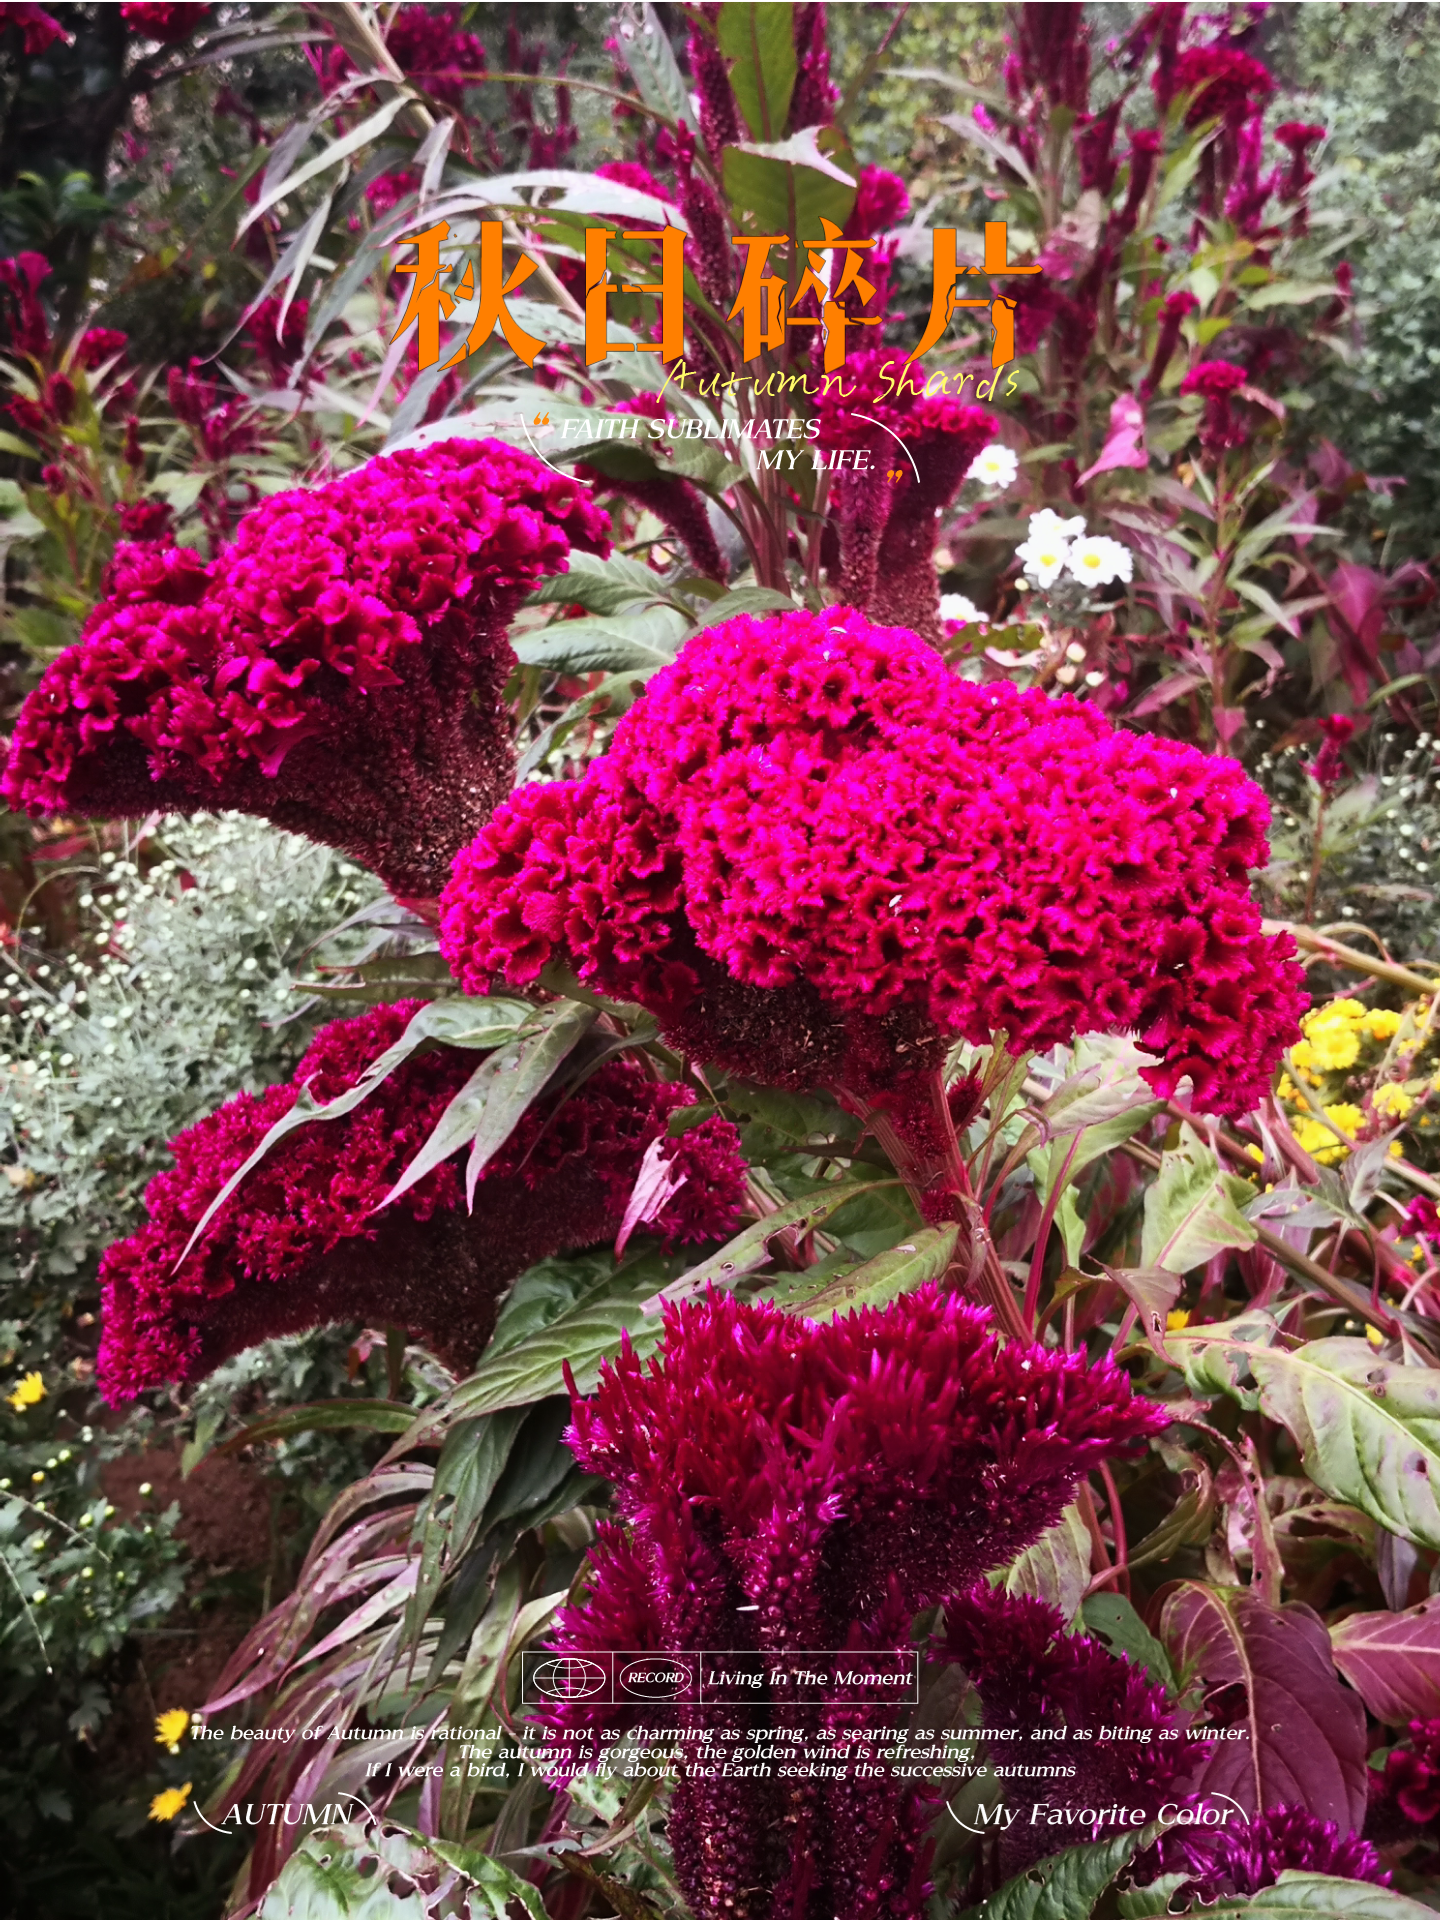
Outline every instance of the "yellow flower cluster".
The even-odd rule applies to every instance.
[[[1353,1138],[1406,1120],[1423,1105],[1431,1088],[1414,1077],[1417,1056],[1428,1044],[1429,1003],[1423,999],[1402,1013],[1388,1008],[1368,1008],[1356,998],[1344,997],[1312,1009],[1302,1020],[1302,1038],[1290,1051],[1292,1074],[1283,1075],[1276,1092],[1289,1111],[1297,1143],[1323,1165],[1343,1160],[1350,1150],[1331,1127]],[[1421,1110],[1416,1124],[1427,1127],[1431,1116]],[[1404,1029],[1410,1037],[1392,1045]],[[1395,1141],[1391,1153],[1402,1151]],[[1439,1075],[1433,1089],[1440,1091]]]

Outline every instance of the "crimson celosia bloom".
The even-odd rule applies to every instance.
[[[1165,1425],[1165,1410],[1137,1398],[1114,1363],[994,1338],[986,1314],[929,1285],[880,1310],[865,1309],[822,1325],[726,1295],[667,1311],[664,1357],[644,1366],[629,1349],[604,1370],[594,1397],[575,1401],[570,1443],[582,1465],[610,1479],[624,1526],[605,1530],[587,1599],[561,1616],[556,1650],[908,1651],[912,1616],[1017,1554],[1057,1518],[1090,1465]],[[926,1899],[924,1834],[938,1804],[925,1787],[888,1775],[820,1781],[799,1793],[782,1778],[705,1779],[682,1765],[669,1828],[680,1884],[698,1920],[923,1913]],[[909,1707],[786,1707],[815,1733],[854,1723],[903,1729]],[[628,1730],[654,1710],[559,1705],[547,1715],[556,1727]],[[763,1733],[766,1710],[729,1706],[722,1723]],[[670,1703],[681,1724],[717,1725],[711,1708]]]
[[[1168,1871],[1190,1871],[1195,1877],[1178,1890],[1188,1900],[1212,1907],[1221,1898],[1254,1893],[1275,1884],[1286,1868],[1388,1886],[1391,1875],[1381,1871],[1376,1849],[1355,1833],[1341,1835],[1337,1823],[1319,1818],[1301,1805],[1277,1806],[1249,1816],[1246,1824],[1220,1829],[1192,1841],[1177,1831],[1168,1836],[1163,1851]]]
[[[1164,1689],[1124,1656],[1116,1657],[1094,1638],[1066,1633],[1063,1614],[1042,1600],[980,1586],[946,1603],[941,1653],[960,1664],[981,1694],[983,1727],[996,1730],[1083,1729],[1093,1737],[1063,1750],[1077,1764],[1073,1777],[1046,1779],[1042,1797],[1052,1810],[1077,1816],[1087,1808],[1097,1815],[1119,1804],[1153,1818],[1204,1749],[1162,1740],[1161,1734],[1182,1724]],[[1019,1819],[1001,1835],[998,1878],[1006,1879],[1041,1858],[1086,1839],[1109,1837],[1102,1818],[1088,1823]],[[1033,1805],[1036,1787],[1016,1780],[1006,1796]],[[1015,1748],[998,1739],[986,1751],[991,1762],[1014,1756]]]
[[[1383,1844],[1415,1836],[1419,1830],[1440,1824],[1440,1717],[1427,1720],[1413,1719],[1408,1726],[1408,1744],[1400,1744],[1388,1754],[1383,1772],[1370,1771],[1369,1802],[1365,1826],[1366,1837]],[[1412,1214],[1419,1203],[1429,1208],[1426,1230],[1436,1230],[1434,1201],[1412,1203]]]
[[[238,808],[347,851],[405,894],[435,894],[453,857],[509,787],[513,760],[502,690],[514,660],[505,632],[516,606],[539,577],[562,570],[572,543],[607,552],[606,522],[573,481],[498,443],[451,442],[382,458],[316,490],[278,495],[246,517],[235,541],[208,567],[189,549],[121,548],[108,594],[93,611],[80,640],[53,663],[21,712],[0,791],[13,807],[103,817],[142,815],[154,808]]]
[[[30,0],[5,0],[0,6],[0,33],[13,26],[22,33],[22,51],[27,56],[43,52],[57,39],[69,45],[74,39],[47,10]]]
[[[1207,403],[1200,435],[1202,445],[1209,451],[1218,453],[1244,443],[1248,430],[1232,409],[1232,396],[1248,383],[1246,368],[1226,360],[1199,361],[1185,376],[1179,389],[1182,395],[1199,394]]]
[[[468,991],[485,992],[494,974],[526,982],[559,953],[605,991],[650,1007],[681,1050],[776,1086],[829,1085],[857,1111],[886,1110],[920,1159],[944,1160],[932,1098],[940,1060],[956,1034],[980,1044],[1001,1028],[1014,1048],[1046,1048],[1089,1031],[1132,1031],[1158,1062],[1142,1071],[1162,1096],[1188,1075],[1201,1109],[1245,1112],[1263,1093],[1305,1001],[1287,937],[1264,938],[1246,872],[1266,859],[1267,802],[1236,764],[1154,736],[1119,734],[1089,705],[958,680],[923,641],[836,610],[732,621],[697,634],[618,726],[610,753],[579,782],[524,786],[458,860],[442,904],[441,947]],[[931,1218],[956,1217],[933,1168],[922,1181]]]
[[[869,470],[839,469],[834,477],[841,564],[840,599],[881,621],[903,625],[937,644],[944,638],[934,551],[939,531],[937,516],[954,500],[976,455],[995,438],[998,422],[990,411],[944,394],[925,394],[926,374],[918,364],[906,364],[903,350],[871,350],[850,354],[840,387],[831,387],[817,400],[820,447],[863,447],[871,454]],[[909,451],[898,451],[895,436]]]
[[[633,1060],[609,1061],[557,1106],[532,1108],[482,1175],[472,1214],[465,1207],[461,1164],[450,1158],[381,1212],[377,1210],[482,1057],[447,1045],[413,1055],[347,1116],[300,1128],[280,1140],[225,1203],[188,1257],[180,1257],[214,1196],[307,1087],[317,1104],[337,1098],[400,1035],[422,1002],[401,1002],[322,1028],[290,1083],[233,1099],[170,1143],[176,1165],[153,1178],[144,1197],[150,1220],[134,1236],[109,1248],[103,1260],[104,1320],[97,1378],[112,1404],[169,1381],[196,1378],[257,1341],[339,1320],[369,1318],[404,1327],[462,1368],[484,1344],[503,1288],[540,1258],[611,1237],[619,1227],[645,1151],[694,1095],[681,1085],[652,1082]],[[730,1124],[712,1117],[666,1147],[670,1176],[682,1181],[653,1225],[671,1243],[714,1239],[729,1230],[744,1192],[744,1169]]]
[[[200,26],[211,11],[209,4],[185,4],[175,0],[123,0],[120,11],[127,25],[132,31],[167,44],[183,39]]]

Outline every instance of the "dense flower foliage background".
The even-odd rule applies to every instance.
[[[1434,300],[1440,29],[1423,6],[618,4],[144,5],[0,5],[0,1563],[0,1805],[21,1909],[54,1917],[448,1915],[795,1920],[1313,1911],[1410,1920],[1440,1904],[1440,736]],[[716,1780],[617,1710],[523,1705],[522,1653],[913,1650],[923,1701],[870,1726],[980,1739],[978,1776]],[[1028,1825],[1003,1743],[1038,1729],[1077,1760],[1049,1789],[1062,1832]],[[519,1726],[606,1746],[603,1772],[506,1757]],[[1159,1815],[1211,1795],[1244,1812],[1222,1836]],[[592,354],[595,230],[609,232],[602,359]],[[990,301],[1007,300],[1014,356],[992,368]],[[355,1818],[315,1834],[300,1811],[350,1796]],[[1150,1823],[1116,1837],[1092,1810],[1124,1801]],[[843,1739],[845,1706],[811,1712],[806,1738]],[[747,305],[767,233],[772,295]],[[485,1772],[444,1765],[462,1731]],[[684,300],[656,298],[668,254]]]

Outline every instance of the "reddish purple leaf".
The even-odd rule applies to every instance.
[[[1434,1596],[1404,1612],[1369,1612],[1349,1616],[1330,1629],[1334,1663],[1378,1719],[1392,1725],[1403,1725],[1412,1718],[1440,1717],[1440,1596]]]
[[[1147,468],[1148,456],[1144,441],[1144,413],[1138,401],[1129,394],[1121,394],[1111,405],[1108,437],[1097,460],[1079,476],[1077,484],[1082,486],[1095,476],[1103,472],[1119,468]]]
[[[1300,1804],[1322,1819],[1334,1819],[1345,1833],[1361,1826],[1367,1803],[1365,1715],[1359,1698],[1340,1683],[1324,1623],[1310,1608],[1295,1603],[1277,1610],[1246,1589],[1221,1589],[1187,1581],[1166,1601],[1160,1632],[1178,1672],[1199,1678],[1210,1720],[1208,1731],[1222,1733],[1191,1783],[1192,1792],[1229,1795],[1249,1813],[1282,1804]]]

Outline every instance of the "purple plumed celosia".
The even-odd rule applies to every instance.
[[[718,47],[717,28],[720,6],[713,0],[705,0],[693,13],[687,53],[695,90],[694,98],[702,137],[713,165],[720,170],[724,148],[739,143],[744,137],[739,111],[729,77],[727,64]]]
[[[827,388],[818,401],[818,445],[825,449],[862,446],[870,453],[869,470],[838,469],[833,483],[841,561],[840,598],[878,621],[905,626],[938,646],[944,636],[934,552],[940,529],[939,516],[955,498],[976,455],[996,437],[997,420],[990,411],[944,394],[925,395],[926,374],[918,364],[906,364],[903,350],[872,350],[849,355],[843,383]],[[909,453],[896,450],[897,436]]]
[[[382,458],[326,486],[276,496],[243,519],[236,541],[207,566],[190,549],[124,548],[79,643],[60,655],[22,708],[0,790],[11,805],[37,814],[71,812],[99,818],[143,815],[154,808],[237,808],[347,851],[407,896],[435,895],[453,857],[511,785],[513,762],[509,718],[501,694],[514,661],[505,630],[522,597],[542,575],[563,571],[572,545],[607,552],[607,522],[574,481],[498,443],[447,442]]]
[[[425,1339],[457,1368],[470,1363],[488,1336],[499,1295],[520,1272],[557,1251],[594,1244],[617,1232],[647,1148],[664,1135],[671,1113],[695,1100],[688,1087],[652,1081],[632,1059],[604,1063],[568,1099],[532,1108],[486,1169],[467,1212],[461,1163],[449,1158],[380,1212],[383,1201],[479,1062],[475,1052],[444,1045],[412,1055],[346,1117],[302,1127],[281,1139],[224,1204],[190,1254],[180,1258],[196,1226],[226,1182],[306,1088],[318,1104],[339,1097],[401,1033],[421,1002],[401,1002],[322,1028],[289,1084],[238,1096],[170,1143],[176,1165],[152,1179],[146,1193],[147,1225],[106,1252],[101,1268],[105,1312],[97,1377],[112,1404],[168,1382],[200,1377],[231,1355],[262,1340],[334,1321],[362,1318],[398,1325]],[[721,1238],[734,1222],[744,1189],[744,1167],[730,1123],[711,1118],[665,1147],[670,1177],[680,1181],[652,1228],[673,1243]]]
[[[1070,1777],[1013,1778],[1004,1789],[1007,1802],[1026,1813],[1001,1833],[997,1878],[1003,1880],[1064,1847],[1114,1834],[1113,1809],[1124,1806],[1134,1827],[1156,1816],[1205,1748],[1162,1737],[1183,1725],[1166,1692],[1139,1667],[1087,1635],[1067,1633],[1063,1614],[1042,1600],[978,1586],[947,1602],[940,1652],[963,1668],[981,1696],[983,1726],[1000,1734],[983,1754],[994,1765],[1035,1756],[1002,1737],[1010,1729],[1027,1741],[1039,1730],[1085,1733],[1084,1742],[1044,1747],[1038,1759],[1074,1762]],[[1037,1820],[1029,1812],[1039,1802],[1046,1810]]]
[[[1194,1876],[1178,1891],[1186,1900],[1212,1907],[1218,1900],[1256,1893],[1275,1884],[1285,1869],[1388,1886],[1391,1875],[1382,1871],[1377,1850],[1357,1833],[1342,1834],[1336,1822],[1320,1818],[1301,1805],[1274,1806],[1249,1817],[1246,1823],[1191,1838],[1177,1830],[1167,1836],[1162,1853],[1167,1872],[1184,1871]]]
[[[809,127],[822,127],[831,125],[841,92],[830,81],[826,10],[823,0],[806,0],[793,8],[793,39],[796,61],[796,75],[789,108],[788,131],[793,133]]]
[[[663,1357],[644,1366],[628,1348],[603,1374],[594,1397],[576,1401],[570,1442],[581,1464],[611,1480],[623,1526],[606,1528],[585,1601],[561,1616],[556,1650],[909,1651],[912,1617],[1019,1553],[1058,1517],[1089,1467],[1165,1425],[1165,1411],[1136,1397],[1119,1368],[1021,1342],[997,1343],[985,1313],[930,1285],[892,1303],[821,1324],[726,1296],[668,1310]],[[796,1782],[778,1777],[708,1778],[682,1763],[669,1826],[679,1880],[696,1920],[857,1920],[860,1915],[919,1916],[927,1898],[925,1833],[939,1806],[930,1789],[878,1765],[874,1777]],[[835,1705],[784,1709],[785,1722],[816,1736],[854,1724],[902,1731],[910,1708]],[[571,1730],[631,1729],[654,1708],[557,1706],[550,1723]],[[701,1704],[667,1704],[666,1723],[766,1731],[767,1710],[728,1706],[720,1722]]]
[[[496,974],[520,984],[560,955],[603,991],[647,1006],[682,1052],[776,1086],[825,1086],[878,1127],[931,1220],[961,1219],[953,1119],[940,1092],[942,1059],[956,1035],[980,1045],[1002,1029],[1015,1049],[1051,1047],[1088,1031],[1131,1032],[1156,1059],[1143,1076],[1165,1097],[1188,1075],[1199,1109],[1243,1113],[1264,1093],[1305,1001],[1288,936],[1264,937],[1246,874],[1266,859],[1267,801],[1236,764],[1154,736],[1118,733],[1088,704],[957,679],[923,641],[840,608],[760,620],[744,616],[696,635],[618,726],[611,751],[578,782],[523,787],[460,857],[442,902],[441,946],[467,991],[485,992]]]

